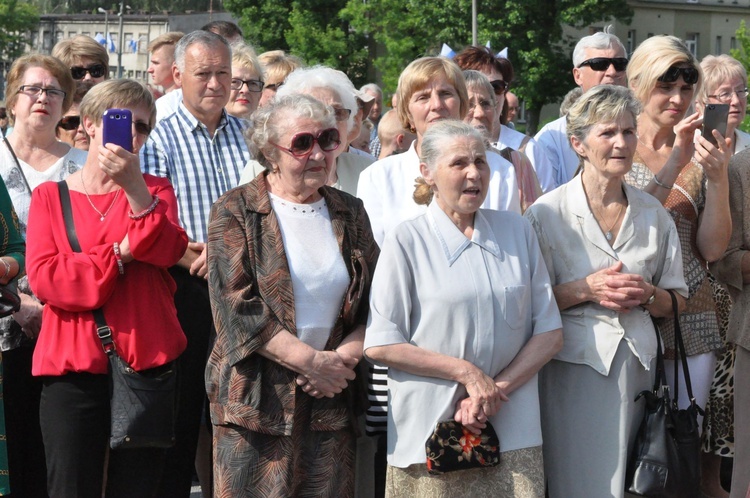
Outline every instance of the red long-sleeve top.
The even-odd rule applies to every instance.
[[[57,183],[43,183],[33,191],[27,231],[27,270],[32,291],[45,303],[41,330],[33,357],[32,371],[35,376],[58,376],[70,372],[107,373],[108,361],[96,333],[96,325],[91,310],[102,307],[118,352],[136,371],[151,368],[173,361],[185,349],[186,339],[177,319],[173,298],[176,286],[166,269],[178,261],[185,252],[188,240],[185,232],[179,225],[174,191],[168,180],[144,174],[149,191],[161,200],[154,211],[138,221],[129,219],[130,207],[124,192],[120,194],[103,222],[84,193],[70,190],[73,218],[82,252],[74,254],[67,237]],[[125,275],[120,275],[112,244],[122,241],[127,233],[135,260],[125,265]],[[117,192],[89,196],[100,212],[106,212]]]

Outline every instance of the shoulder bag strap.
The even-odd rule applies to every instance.
[[[27,180],[26,176],[14,151],[11,145],[7,139],[4,135],[2,138],[5,144],[12,156],[15,161],[19,171],[24,183],[30,194],[33,192]]]
[[[693,393],[686,352],[680,326],[677,300],[673,290],[668,290],[672,301],[673,314],[674,318],[674,333],[675,337],[674,348],[676,357],[674,364],[674,372],[675,386],[674,401],[677,405],[679,391],[678,386],[679,378],[678,363],[681,362],[683,367],[683,374],[686,385],[686,390],[688,394],[691,404],[695,404],[695,399]]]
[[[72,210],[69,193],[69,189],[65,180],[57,182],[66,231],[69,242],[74,252],[82,252],[80,244],[77,235],[73,218]],[[115,353],[115,346],[112,337],[111,330],[107,324],[101,307],[91,311],[97,326],[97,335],[106,354],[110,355]]]

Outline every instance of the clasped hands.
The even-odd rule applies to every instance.
[[[331,397],[342,392],[347,386],[349,381],[356,377],[355,369],[359,360],[343,352],[337,351],[316,351],[304,372],[299,374],[296,379],[297,385],[301,387],[304,392],[315,398]]]
[[[645,281],[641,275],[628,273],[621,273],[623,263],[619,261],[609,267],[591,274],[585,279],[588,286],[590,295],[589,300],[597,303],[606,308],[619,312],[627,312],[643,303],[650,297],[654,290],[653,286]]]
[[[454,416],[455,421],[460,423],[474,434],[478,434],[486,427],[488,419],[499,411],[503,403],[510,400],[501,387],[497,385],[496,381],[477,368],[471,373],[470,380],[464,383],[469,397],[461,399],[456,405],[456,410]]]

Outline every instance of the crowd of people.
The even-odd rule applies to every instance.
[[[654,385],[658,342],[664,343],[669,383],[679,385],[681,406],[692,402],[674,377],[673,299],[675,295],[695,400],[702,410],[701,494],[711,498],[745,498],[750,491],[750,327],[745,311],[750,305],[750,136],[740,129],[747,109],[747,72],[740,62],[725,54],[697,60],[680,39],[667,35],[647,38],[631,55],[609,30],[581,38],[572,55],[575,90],[566,99],[560,115],[531,138],[513,125],[520,103],[510,90],[517,75],[511,62],[482,47],[467,47],[452,58],[424,56],[405,66],[386,110],[383,90],[372,82],[358,89],[344,72],[306,62],[278,50],[258,54],[233,23],[215,22],[191,33],[167,32],[149,43],[151,87],[126,79],[111,79],[108,54],[102,45],[83,34],[57,43],[51,55],[28,54],[14,61],[7,78],[7,128],[0,146],[0,283],[18,291],[22,307],[1,321],[0,495],[35,498],[188,497],[195,472],[206,497],[302,496],[602,498],[626,496],[626,470],[645,407],[635,396]],[[178,372],[173,447],[109,448],[111,417],[108,359],[97,332],[103,313],[118,354],[138,373]],[[435,474],[424,445],[445,420],[462,424],[464,454],[491,429],[498,435],[499,465]],[[133,118],[127,144],[108,141],[104,120],[112,108]],[[715,104],[728,104],[726,132],[702,133],[703,115]],[[721,486],[722,456],[734,459],[730,491]]]

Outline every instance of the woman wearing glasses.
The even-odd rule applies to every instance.
[[[625,178],[629,183],[650,193],[662,202],[674,220],[681,241],[684,276],[689,289],[687,307],[680,317],[680,324],[686,347],[694,395],[699,406],[706,407],[716,361],[715,353],[724,347],[719,331],[714,294],[706,265],[721,258],[728,245],[732,228],[729,206],[729,189],[727,168],[731,155],[732,141],[713,131],[717,146],[698,134],[693,138],[703,121],[698,112],[684,117],[703,82],[703,73],[697,61],[680,39],[670,36],[655,36],[643,42],[632,55],[627,71],[630,86],[643,105],[643,110],[638,120],[638,145],[632,171]],[[672,320],[665,320],[660,329],[666,348],[666,370],[668,379],[673,385],[674,331]],[[679,399],[684,408],[689,402],[684,382],[680,382]]]
[[[355,427],[352,379],[362,354],[370,276],[375,267],[378,252],[362,202],[352,196],[326,186],[336,150],[342,145],[333,109],[308,95],[295,94],[276,98],[253,114],[250,148],[267,171],[221,197],[212,207],[208,245],[209,287],[216,328],[216,340],[207,366],[207,387],[214,427],[214,495],[218,498],[249,495],[268,496],[354,496]]]
[[[68,67],[74,80],[97,84],[109,78],[109,56],[104,46],[89,36],[85,35],[78,35],[68,39],[62,40],[53,47],[52,56],[58,58]]]
[[[235,44],[232,48],[232,77],[230,85],[230,94],[229,101],[225,107],[226,111],[233,116],[245,119],[249,118],[258,106],[263,88],[263,71],[254,49],[250,46],[245,44]]]
[[[75,87],[69,68],[54,57],[35,54],[21,57],[12,65],[7,78],[7,109],[15,130],[0,146],[0,175],[5,183],[18,218],[22,236],[25,238],[32,192],[41,182],[62,180],[82,166],[86,159],[86,152],[59,141],[56,136],[56,128],[63,114],[70,108]],[[46,471],[38,416],[41,382],[31,376],[31,360],[35,342],[41,326],[42,306],[30,290],[27,278],[23,277],[18,284],[22,305],[21,310],[12,317],[0,319],[0,348],[3,352],[5,375],[5,391],[4,395],[10,467],[14,490],[20,496],[46,496]]]

